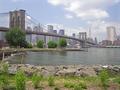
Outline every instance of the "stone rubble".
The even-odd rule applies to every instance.
[[[35,73],[40,74],[46,76],[51,76],[49,75],[58,76],[79,76],[83,77],[88,76],[97,76],[100,71],[104,68],[105,68],[112,72],[116,73],[120,73],[120,65],[109,65],[105,66],[99,65],[91,65],[93,66],[85,65],[67,65],[51,66],[39,66],[38,64],[38,66],[26,64],[10,64],[9,67],[9,74],[16,74],[17,71],[20,70],[24,71],[27,76],[31,76]]]

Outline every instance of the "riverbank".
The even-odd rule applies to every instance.
[[[0,52],[4,52],[2,51],[7,52],[15,52],[20,51],[18,52],[23,51],[84,51],[86,49],[73,48],[12,48],[8,49],[3,49],[5,50],[1,49],[0,48]]]
[[[15,82],[16,78],[16,73],[19,71],[23,71],[24,73],[19,75],[23,75],[25,74],[25,76],[20,76],[21,78],[23,77],[27,78],[23,80],[23,81],[27,82],[23,85],[25,85],[26,90],[106,90],[105,88],[107,88],[107,90],[116,90],[120,90],[120,65],[104,65],[106,66],[100,65],[91,65],[93,66],[87,65],[66,65],[48,66],[33,65],[23,64],[9,64],[8,70],[9,76],[8,74],[9,79],[8,77],[9,84],[5,85],[9,88],[13,88],[9,90],[17,90],[14,88],[17,87]],[[6,67],[7,66],[3,64],[3,66],[1,63],[0,67],[0,79],[2,75],[2,73],[1,72],[4,71],[2,67],[2,66]],[[101,78],[104,78],[106,83],[105,85],[103,81],[101,81]],[[103,71],[105,69],[109,72],[104,72]],[[16,79],[18,80],[17,82],[19,82],[19,80],[20,78]],[[34,77],[35,73],[37,76]],[[35,85],[37,85],[37,87],[33,86]],[[101,74],[100,76],[100,72]],[[108,73],[108,77],[107,75]],[[1,87],[1,83],[0,85]],[[6,89],[8,90],[10,89]],[[6,71],[6,68],[5,69]],[[35,83],[36,81],[36,84]]]
[[[45,76],[52,76],[50,75],[55,76],[83,76],[81,77],[90,76],[97,76],[99,72],[103,69],[107,69],[110,73],[119,74],[120,74],[120,65],[64,65],[50,66],[46,65],[46,66],[37,65],[21,64],[10,64],[9,69],[9,73],[11,74],[15,74],[18,70],[22,70],[23,71],[29,76],[33,75],[35,73],[39,73]]]

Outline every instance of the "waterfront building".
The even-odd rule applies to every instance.
[[[107,39],[108,41],[112,41],[112,44],[116,39],[117,35],[116,34],[116,28],[114,26],[110,26],[108,27],[107,28]]]
[[[27,42],[32,44],[32,35],[33,34],[29,35],[30,34],[26,35],[26,40]],[[26,30],[32,31],[32,28],[29,26],[27,26]]]
[[[94,41],[96,45],[98,42],[96,36]]]
[[[53,28],[53,25],[47,25],[48,34],[49,33],[54,33],[53,30],[54,26]],[[53,37],[51,36],[46,36],[46,47],[48,42],[53,40]]]
[[[57,42],[58,41],[58,37],[53,37],[53,41]],[[56,34],[57,34],[57,30],[53,30],[53,33]]]
[[[120,40],[116,40],[113,42],[113,46],[120,46]]]
[[[75,40],[71,40],[70,44],[71,46],[71,47],[75,48],[77,43],[77,41]],[[73,38],[76,38],[76,34],[74,32],[72,35]]]
[[[65,30],[64,29],[60,29],[58,34],[61,35],[65,35]]]
[[[100,42],[100,45],[104,47],[109,46],[113,45],[112,44],[112,41],[108,40],[102,40],[104,41]]]

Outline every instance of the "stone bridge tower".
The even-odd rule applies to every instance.
[[[16,11],[11,11],[9,12],[10,18],[9,22],[10,20],[9,24],[9,27],[12,28],[17,27],[24,31],[25,29],[25,10],[14,10]]]
[[[87,34],[86,32],[79,32],[79,39],[84,40],[84,42],[80,43],[80,46],[83,48],[87,47],[86,46]]]

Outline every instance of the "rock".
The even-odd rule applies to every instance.
[[[17,70],[17,66],[14,65],[14,66],[9,67],[8,69],[8,73],[14,75],[16,74]]]
[[[39,73],[44,76],[48,76],[52,75],[49,71],[45,70],[43,70]]]
[[[76,70],[74,69],[64,69],[59,71],[54,75],[59,76],[74,76],[76,72]]]
[[[85,69],[78,70],[75,74],[75,76],[79,76],[83,77],[90,76],[96,76],[96,73],[94,69],[92,68],[83,68]]]
[[[114,68],[113,66],[113,70],[116,72],[120,73],[120,67],[115,66]]]

